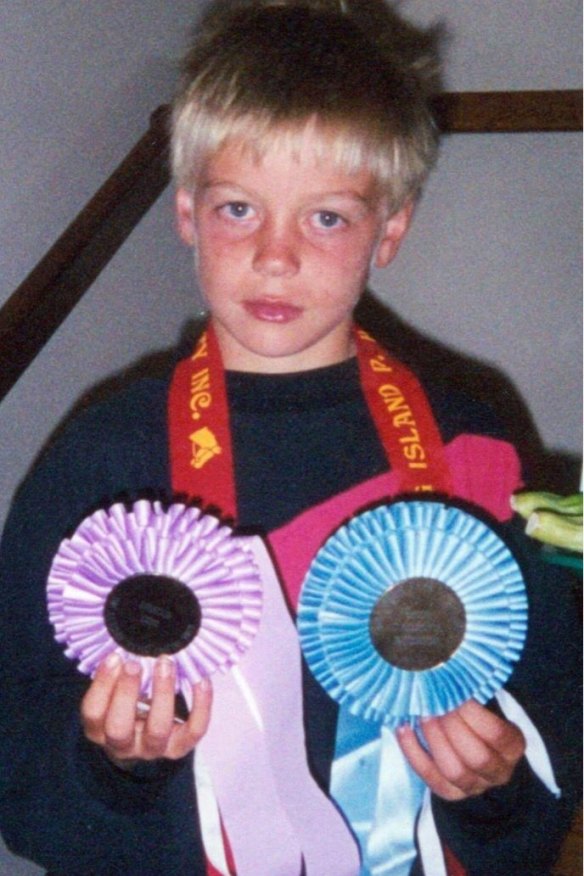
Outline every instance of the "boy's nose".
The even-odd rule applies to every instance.
[[[268,276],[292,276],[298,271],[300,263],[297,244],[293,230],[279,229],[272,227],[267,227],[260,230],[256,237],[256,247],[253,262],[253,267],[256,272]]]

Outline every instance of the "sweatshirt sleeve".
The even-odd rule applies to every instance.
[[[505,537],[519,560],[525,578],[529,603],[528,633],[522,656],[505,687],[523,708],[541,736],[549,755],[560,795],[553,794],[535,774],[525,758],[519,763],[509,784],[467,800],[452,803],[433,796],[432,806],[439,834],[466,869],[468,876],[534,876],[547,873],[558,853],[562,839],[568,829],[581,794],[581,633],[577,603],[577,583],[573,574],[544,560],[538,545],[523,535],[515,521],[506,527]]]
[[[165,489],[166,466],[160,405],[143,405],[134,395],[83,413],[61,432],[21,487],[9,514],[0,548],[0,678],[2,707],[0,711],[0,828],[11,850],[56,872],[151,874],[160,872],[159,848],[167,846],[172,832],[181,828],[194,838],[180,847],[188,850],[197,873],[196,820],[191,758],[179,762],[157,761],[128,773],[115,768],[97,747],[83,738],[78,707],[89,682],[64,655],[48,619],[45,590],[49,568],[60,541],[71,533],[89,512],[147,488]],[[190,801],[179,818],[171,818],[177,786],[184,787],[183,800]],[[168,859],[165,873],[181,873],[182,863],[173,868]]]

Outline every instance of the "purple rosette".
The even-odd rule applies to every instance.
[[[160,654],[171,655],[176,667],[177,689],[189,700],[191,686],[218,671],[226,672],[237,663],[250,645],[258,629],[262,607],[261,575],[247,538],[234,535],[231,529],[198,509],[177,503],[165,508],[160,503],[141,500],[129,508],[120,503],[86,517],[71,537],[62,541],[51,566],[47,586],[48,613],[58,642],[64,643],[66,656],[79,661],[79,671],[92,676],[102,660],[112,652],[139,660],[142,667],[142,696],[151,697],[153,665]]]

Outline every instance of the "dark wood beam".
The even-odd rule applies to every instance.
[[[514,133],[537,132],[565,132],[582,130],[582,90],[577,90],[559,91],[524,91],[445,93],[435,101],[437,119],[442,130],[446,133]]]

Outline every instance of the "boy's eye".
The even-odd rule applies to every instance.
[[[238,219],[243,219],[250,218],[252,214],[252,210],[248,203],[237,201],[233,201],[221,206],[220,211],[229,218]]]
[[[336,212],[328,210],[321,210],[316,213],[314,220],[317,227],[324,229],[333,229],[345,224],[345,220]]]

